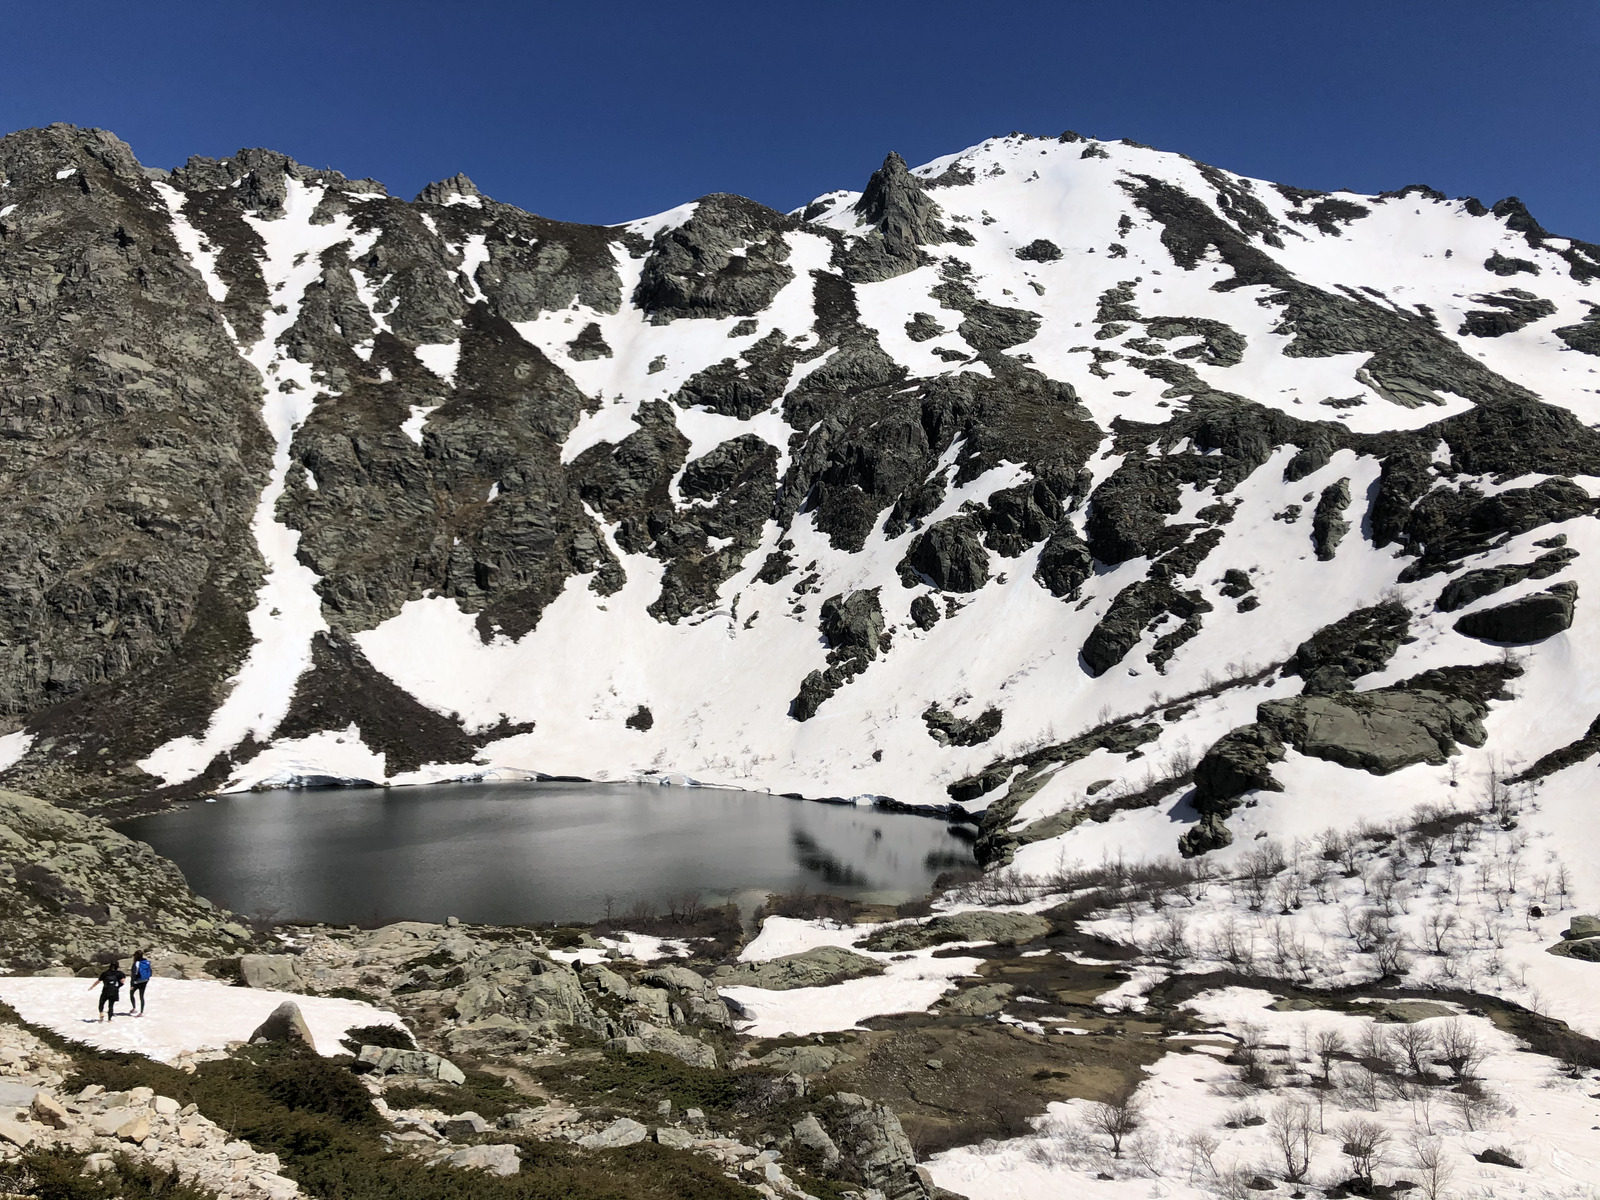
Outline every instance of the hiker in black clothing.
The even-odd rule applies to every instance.
[[[145,992],[149,981],[153,973],[152,965],[142,951],[137,951],[132,962],[128,1005],[132,1016],[144,1016],[145,1002]]]
[[[115,1005],[120,996],[120,992],[126,976],[117,963],[111,962],[95,981],[102,987],[98,1007],[101,1021],[113,1020]],[[91,990],[95,985],[91,983]]]

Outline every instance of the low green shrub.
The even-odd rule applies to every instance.
[[[339,1042],[354,1054],[367,1045],[404,1050],[416,1049],[415,1040],[407,1029],[390,1024],[351,1027]]]
[[[135,1163],[121,1155],[115,1156],[111,1169],[92,1175],[85,1175],[83,1169],[86,1156],[58,1150],[43,1150],[25,1154],[19,1162],[9,1167],[0,1167],[0,1191],[45,1200],[215,1200],[215,1194],[181,1182],[176,1173],[161,1170],[146,1163]]]
[[[384,1100],[393,1108],[416,1108],[435,1109],[451,1115],[473,1111],[490,1121],[517,1109],[536,1106],[543,1103],[524,1096],[505,1084],[502,1077],[482,1071],[467,1070],[465,1083],[453,1086],[444,1085],[434,1089],[411,1087],[393,1087],[384,1091]]]

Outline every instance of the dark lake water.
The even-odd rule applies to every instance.
[[[940,819],[733,791],[647,785],[494,782],[407,787],[267,791],[235,795],[123,823],[121,830],[179,864],[196,892],[241,914],[336,923],[385,923],[401,919],[498,923],[601,919],[610,910],[620,917],[639,905],[666,912],[670,902],[694,893],[703,903],[754,902],[766,893],[806,891],[891,903],[922,895],[940,872],[974,862],[970,847]]]

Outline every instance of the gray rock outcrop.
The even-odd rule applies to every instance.
[[[1500,605],[1470,613],[1457,621],[1454,626],[1457,632],[1486,641],[1511,645],[1526,645],[1541,641],[1571,628],[1578,594],[1577,583],[1563,582],[1537,593]]]
[[[298,1005],[292,1001],[284,1001],[250,1034],[248,1041],[253,1044],[259,1042],[292,1042],[311,1048],[315,1048],[315,1041]]]
[[[902,952],[955,942],[988,942],[1003,946],[1026,944],[1048,936],[1055,927],[1048,918],[1031,914],[973,910],[953,914],[936,916],[924,923],[905,925],[892,925],[875,932],[863,943],[863,947],[880,952]]]
[[[841,947],[817,947],[806,951],[757,963],[743,963],[717,968],[711,981],[719,987],[746,986],[775,990],[828,986],[849,979],[882,974],[883,966],[875,960]]]

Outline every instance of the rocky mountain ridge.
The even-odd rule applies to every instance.
[[[1050,854],[1094,824],[1130,844],[1195,853],[1227,843],[1239,809],[1295,803],[1332,766],[1372,795],[1449,793],[1465,776],[1504,777],[1581,740],[1599,708],[1583,592],[1600,477],[1600,247],[1550,234],[1513,197],[1490,207],[1416,185],[1369,198],[1268,184],[1133,143],[1010,135],[912,170],[892,154],[860,193],[835,191],[788,215],[724,194],[615,228],[557,223],[484,198],[464,175],[428,187],[414,202],[259,149],[158,172],[106,132],[53,125],[0,139],[0,486],[7,531],[0,601],[0,757],[7,786],[90,806],[313,778],[408,782],[492,771],[696,780],[813,795],[875,795],[981,817],[989,855]]]

